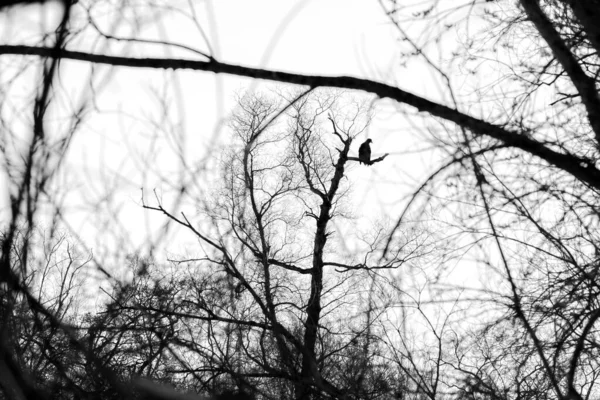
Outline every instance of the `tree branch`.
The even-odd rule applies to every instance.
[[[565,42],[555,28],[553,24],[544,13],[539,4],[539,0],[521,0],[520,3],[531,21],[542,37],[546,42],[554,55],[565,71],[578,92],[587,111],[588,119],[596,137],[597,142],[600,143],[600,99],[597,92],[595,80],[587,75]]]
[[[538,157],[593,187],[600,190],[600,172],[590,160],[571,154],[560,153],[525,135],[470,116],[452,108],[428,100],[390,85],[370,80],[344,76],[326,76],[306,75],[252,68],[215,61],[201,61],[182,59],[138,58],[111,56],[65,50],[57,50],[53,48],[18,45],[0,45],[0,55],[5,54],[31,55],[83,61],[92,63],[141,68],[172,69],[188,69],[229,74],[316,87],[331,87],[361,90],[375,94],[383,98],[389,98],[414,107],[418,110],[455,123],[468,129],[477,135],[486,136],[497,140],[510,147],[515,147]]]
[[[347,157],[347,160],[352,161],[362,162],[368,164],[368,165],[372,165],[378,162],[380,162],[384,160],[389,154],[390,153],[387,153],[382,156],[378,158],[370,160],[369,162],[366,162],[362,160],[357,157],[353,157],[351,156]]]

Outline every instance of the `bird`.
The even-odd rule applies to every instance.
[[[362,165],[363,163],[369,165],[371,164],[370,157],[371,159],[371,151],[370,144],[372,141],[371,139],[367,139],[365,142],[360,145],[358,154],[359,156],[359,161],[360,161]]]

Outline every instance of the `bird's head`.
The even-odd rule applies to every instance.
[[[372,143],[373,142],[372,139],[370,139],[370,138],[366,140],[366,143]]]

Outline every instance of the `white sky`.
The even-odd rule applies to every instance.
[[[216,138],[222,142],[226,136],[221,124],[235,104],[235,94],[262,83],[230,76],[217,77],[209,73],[185,71],[174,74],[161,71],[119,68],[97,99],[97,107],[104,112],[92,112],[76,138],[69,155],[68,166],[58,179],[74,192],[66,200],[72,227],[97,256],[116,245],[125,248],[143,243],[164,220],[162,216],[144,211],[139,202],[142,185],[148,195],[155,187],[160,193],[167,192],[168,172],[177,165],[167,144],[178,142],[177,135],[186,134],[185,151],[192,165],[196,165]],[[352,75],[390,83],[433,99],[447,97],[422,65],[411,63],[405,68],[400,67],[399,43],[377,1],[349,0],[276,1],[220,0],[206,3],[197,10],[202,27],[211,39],[211,44],[222,61],[310,74],[331,75]],[[387,160],[370,168],[356,166],[349,171],[348,178],[355,182],[356,210],[362,215],[384,216],[379,205],[396,202],[425,176],[429,159],[407,154],[417,148],[404,117],[394,111],[395,106],[388,101],[378,102],[381,107],[368,133],[374,142],[372,146],[374,154],[391,153]],[[150,24],[142,31],[146,37],[166,38],[205,49],[202,36],[193,24],[174,17],[167,17],[159,24]],[[157,104],[162,95],[154,93],[150,88],[159,91],[164,87],[169,94],[164,100],[173,107],[172,118],[182,118],[172,140],[157,144],[146,140],[153,128],[147,120],[159,120]],[[58,104],[66,105],[80,94],[89,92],[86,79],[90,66],[65,60],[60,79],[69,96],[63,96]],[[87,208],[78,212],[82,195],[92,202],[107,185],[118,187],[111,199],[92,212]],[[31,29],[40,29],[34,17],[47,14],[38,14],[41,7],[48,11],[52,5],[24,7],[13,11],[10,17],[14,22],[25,17]],[[102,227],[92,214],[105,216],[107,211],[119,210],[110,223],[124,227],[119,236],[104,236],[110,229]],[[16,43],[28,35],[23,24],[5,25],[2,42]],[[135,154],[140,154],[165,173],[161,182],[152,176],[144,178]],[[171,56],[152,49],[145,53],[129,53],[116,44],[106,53],[141,56]],[[5,191],[0,197],[4,208],[8,198]],[[180,244],[171,251],[182,251],[185,245]],[[96,67],[99,72],[108,71],[108,67]],[[364,138],[357,138],[355,151]],[[103,21],[111,24],[113,15]]]

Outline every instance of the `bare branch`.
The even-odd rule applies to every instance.
[[[188,69],[236,75],[308,86],[312,88],[319,87],[331,87],[361,90],[375,94],[383,98],[389,98],[416,108],[420,111],[455,123],[471,131],[477,135],[487,136],[500,141],[506,146],[518,148],[542,159],[554,166],[567,172],[596,190],[600,190],[600,172],[591,160],[571,154],[560,153],[533,139],[526,133],[509,130],[463,113],[455,109],[428,100],[393,86],[370,80],[344,76],[332,77],[296,74],[241,66],[213,61],[201,61],[182,59],[137,58],[101,55],[76,51],[64,50],[57,51],[53,48],[17,45],[0,45],[0,54],[16,54],[67,59],[102,64],[143,68],[174,69]]]

